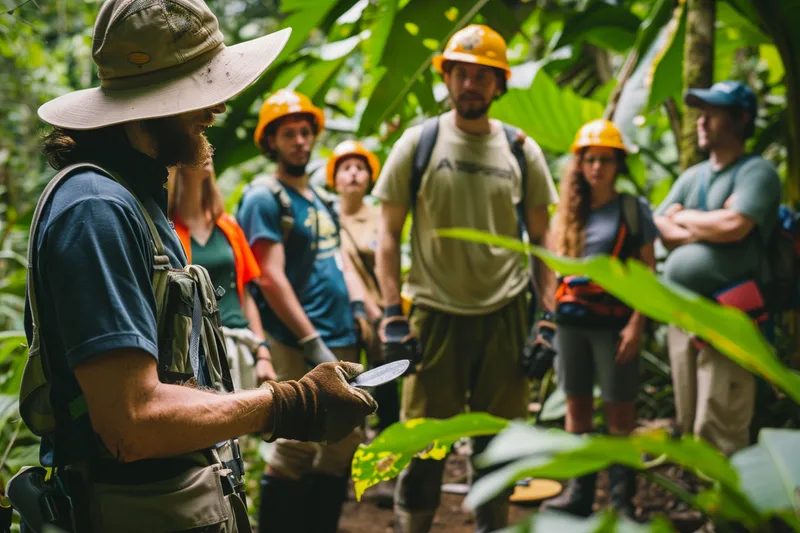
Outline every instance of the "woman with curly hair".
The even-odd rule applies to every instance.
[[[577,434],[589,433],[593,428],[593,387],[596,379],[599,383],[604,401],[608,431],[613,435],[628,435],[635,427],[635,398],[638,388],[638,360],[645,317],[616,299],[586,277],[568,276],[559,279],[555,317],[559,383],[567,397],[566,431]],[[616,191],[617,176],[627,174],[626,149],[620,132],[611,121],[600,119],[584,125],[579,131],[572,146],[574,157],[561,183],[561,199],[555,215],[551,245],[558,255],[577,258],[606,254],[624,260],[632,257],[646,264],[653,271],[655,267],[654,241],[658,234],[649,205],[643,199]],[[591,514],[595,490],[596,472],[570,480],[563,494],[544,503],[543,507],[585,516]],[[613,465],[609,470],[609,488],[612,504],[618,512],[633,516],[632,498],[636,489],[635,471],[621,465]]]

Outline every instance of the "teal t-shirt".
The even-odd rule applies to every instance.
[[[781,185],[776,171],[772,164],[758,156],[732,164],[717,172],[712,171],[709,160],[688,169],[678,178],[667,196],[655,212],[656,216],[662,215],[669,206],[675,203],[683,204],[684,208],[709,211],[721,209],[731,195],[735,195],[729,208],[750,218],[755,224],[755,229],[742,240],[730,243],[699,242],[682,245],[671,251],[664,264],[664,278],[707,297],[737,282],[752,279],[764,282],[769,280],[769,267],[765,258],[766,239],[770,236],[777,222]]]
[[[329,210],[316,194],[312,202],[291,187],[284,186],[291,200],[294,224],[284,245],[286,275],[303,309],[327,346],[340,347],[355,345],[356,339],[349,296],[344,279],[339,233]],[[280,225],[280,207],[274,195],[265,187],[256,187],[246,192],[237,213],[237,219],[251,246],[260,239],[282,243],[283,237]],[[282,323],[269,306],[258,288],[251,285],[251,293],[259,307],[264,328],[279,341],[290,346],[297,346],[297,340],[294,334]]]
[[[209,238],[205,245],[200,245],[193,237],[191,241],[192,259],[193,263],[203,266],[208,272],[215,287],[222,287],[224,294],[218,301],[221,322],[223,326],[230,328],[248,328],[248,323],[243,314],[240,300],[237,292],[235,262],[232,246],[218,226],[215,225]]]

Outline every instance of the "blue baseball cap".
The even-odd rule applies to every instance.
[[[741,108],[755,116],[757,109],[757,101],[755,93],[747,84],[736,81],[728,80],[726,81],[718,82],[708,89],[690,89],[686,91],[684,99],[687,105],[694,107],[700,107],[705,104],[728,107],[736,107]]]

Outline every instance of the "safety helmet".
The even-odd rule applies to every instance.
[[[597,147],[607,147],[619,149],[626,153],[627,151],[620,130],[610,121],[606,119],[598,119],[583,125],[577,133],[571,148],[572,154],[577,154],[581,149],[592,146]]]
[[[380,169],[380,163],[378,157],[372,152],[366,149],[360,141],[348,140],[337,145],[327,163],[326,170],[327,179],[326,184],[331,189],[335,189],[335,175],[337,163],[348,156],[360,156],[365,158],[371,172],[371,180],[373,183],[377,180]]]
[[[439,73],[443,73],[443,62],[448,61],[457,61],[483,65],[504,70],[506,79],[510,78],[511,74],[506,55],[506,43],[500,34],[489,27],[484,25],[472,24],[458,31],[450,38],[442,54],[433,57],[433,64]]]
[[[307,96],[287,89],[281,89],[271,95],[265,100],[260,109],[258,123],[254,133],[254,141],[257,147],[261,148],[262,135],[267,127],[275,120],[294,114],[309,114],[313,116],[317,133],[323,129],[325,120],[323,111],[314,105]]]

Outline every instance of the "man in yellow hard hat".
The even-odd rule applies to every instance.
[[[504,39],[489,27],[474,24],[455,33],[434,63],[447,86],[454,109],[407,130],[393,147],[373,193],[383,202],[377,259],[377,274],[386,307],[380,333],[387,359],[413,358],[417,364],[403,385],[402,418],[406,420],[418,417],[447,418],[469,409],[511,419],[526,416],[527,379],[520,362],[528,331],[527,291],[531,276],[519,254],[497,248],[431,236],[438,228],[463,227],[486,230],[508,237],[519,237],[524,225],[532,242],[542,243],[548,228],[548,206],[558,199],[542,150],[535,142],[517,130],[487,117],[492,101],[504,94],[509,73]],[[428,531],[439,503],[444,461],[414,459],[397,481],[395,531],[419,533]],[[400,244],[402,227],[409,209],[413,215],[411,268],[403,291],[414,300],[410,317],[403,315],[400,292]],[[493,531],[507,524],[507,494],[502,495],[476,511],[477,532]],[[537,267],[544,310],[551,310],[554,286],[551,272]],[[476,439],[474,451],[480,453],[489,439]]]
[[[258,308],[249,313],[259,313],[279,381],[300,379],[313,366],[330,361],[357,361],[359,354],[357,347],[358,329],[364,332],[371,329],[364,313],[364,289],[347,256],[341,252],[339,226],[329,195],[322,189],[310,186],[306,169],[317,136],[325,125],[324,113],[304,95],[290,90],[280,90],[266,98],[261,108],[253,140],[266,156],[277,164],[274,175],[257,176],[244,193],[237,216],[263,274],[249,289]],[[363,431],[357,427],[342,441],[326,445],[279,439],[272,450],[261,483],[260,531],[282,533],[287,531],[335,533],[347,491],[349,466],[355,449],[363,438]],[[308,502],[314,502],[314,513],[307,512]]]

